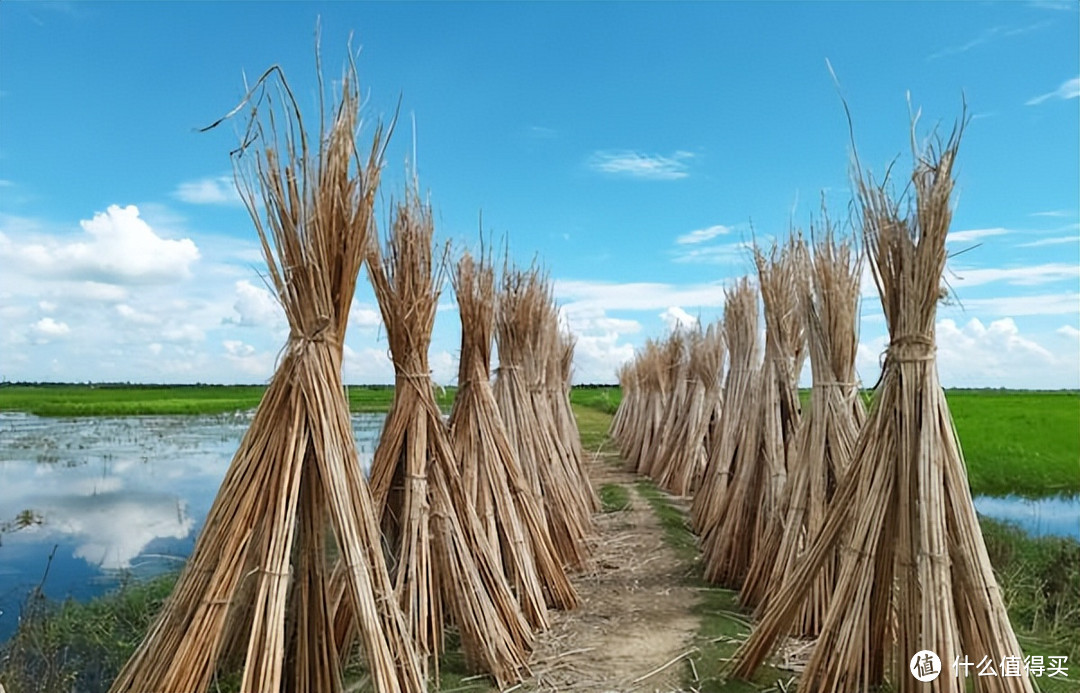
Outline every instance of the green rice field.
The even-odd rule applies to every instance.
[[[1019,495],[1033,498],[1080,493],[1080,391],[947,390],[947,396],[967,462],[972,493],[982,495]],[[0,386],[0,411],[21,411],[43,416],[73,416],[175,414],[207,414],[255,408],[265,389],[261,386],[184,385],[180,386],[82,385],[4,385]],[[589,410],[613,414],[622,398],[619,387],[587,386],[574,388],[572,402]],[[351,386],[347,388],[351,409],[356,412],[378,412],[387,410],[393,395],[392,386]],[[454,387],[437,390],[438,402],[447,411],[453,401]],[[586,435],[585,446],[594,447],[600,440]]]

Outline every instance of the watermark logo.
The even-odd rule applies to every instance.
[[[928,650],[923,650],[918,652],[911,658],[909,667],[913,676],[920,682],[927,682],[935,680],[941,674],[941,661],[935,652]]]

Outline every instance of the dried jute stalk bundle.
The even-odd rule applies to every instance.
[[[240,155],[256,140],[262,144],[250,171],[239,168],[247,159],[237,159],[238,187],[259,235],[272,284],[289,323],[291,336],[274,375],[220,487],[193,552],[160,616],[111,687],[112,693],[187,693],[210,690],[217,676],[240,674],[240,691],[342,691],[341,661],[350,653],[337,650],[329,586],[328,546],[340,557],[343,598],[355,616],[354,633],[361,641],[372,686],[379,691],[419,692],[426,686],[407,626],[394,601],[371,496],[362,475],[341,380],[342,342],[357,276],[364,256],[385,147],[380,127],[366,156],[356,150],[360,103],[354,69],[344,75],[340,97],[311,148],[294,99],[278,68],[270,69],[244,101],[258,100]],[[270,75],[280,76],[280,105],[264,87]]]
[[[451,440],[469,490],[489,543],[498,548],[503,571],[513,587],[524,614],[534,629],[541,630],[548,627],[547,603],[561,601],[550,594],[570,595],[574,593],[557,554],[540,508],[541,500],[533,493],[509,438],[489,381],[489,373],[492,351],[496,294],[494,274],[490,261],[482,257],[476,261],[467,252],[458,263],[454,283],[462,326],[462,338],[457,392],[450,418]]]
[[[662,433],[665,394],[665,381],[664,352],[666,344],[662,342],[647,343],[641,362],[641,383],[646,396],[640,416],[636,443],[628,460],[636,465],[636,471],[640,474],[647,474],[652,465],[652,453]]]
[[[599,496],[593,487],[588,472],[586,458],[582,447],[580,434],[571,404],[570,395],[572,389],[573,361],[576,339],[571,333],[557,328],[557,319],[549,322],[550,328],[556,330],[553,338],[555,346],[548,356],[545,387],[555,423],[559,442],[565,453],[564,457],[568,464],[568,472],[581,496],[581,505],[591,519],[592,513],[599,512],[601,508]],[[558,315],[552,303],[552,316]]]
[[[792,631],[820,572],[840,546],[841,558],[836,584],[820,634],[798,685],[813,691],[868,691],[886,683],[902,693],[921,691],[960,693],[973,682],[976,691],[1031,692],[1029,677],[953,677],[950,666],[958,656],[1001,658],[1021,654],[990,565],[971,498],[964,463],[936,368],[934,330],[951,215],[952,174],[962,129],[958,126],[944,146],[932,145],[917,156],[912,178],[913,208],[904,215],[883,188],[858,172],[856,181],[864,238],[890,334],[880,382],[846,476],[833,499],[823,529],[779,591],[771,597],[759,623],[736,656],[734,673],[745,677],[759,666],[778,639]],[[911,657],[923,649],[935,651],[944,670],[933,682],[919,682],[909,670]]]
[[[707,449],[710,423],[720,410],[725,349],[722,323],[718,321],[709,325],[705,332],[692,332],[689,337],[689,357],[686,371],[687,391],[682,407],[672,424],[674,432],[660,464],[662,471],[657,479],[658,485],[674,494],[684,496],[695,491],[704,471],[708,456]]]
[[[498,548],[490,543],[462,482],[447,428],[436,402],[428,364],[428,352],[445,266],[434,262],[432,240],[434,226],[430,206],[421,201],[414,181],[403,202],[397,205],[384,254],[376,240],[370,244],[369,273],[384,322],[395,371],[395,392],[371,466],[371,489],[381,515],[383,533],[391,555],[395,592],[421,655],[435,663],[443,647],[443,624],[450,620],[457,625],[467,664],[474,670],[489,673],[501,686],[520,680],[533,644],[532,632],[503,573]]]
[[[644,464],[639,465],[639,472],[648,476],[655,481],[659,480],[663,473],[663,465],[669,453],[676,431],[676,423],[682,411],[687,394],[687,372],[689,365],[689,346],[695,332],[701,332],[698,326],[693,331],[685,327],[677,326],[669,335],[662,347],[660,361],[657,365],[660,388],[660,395],[655,404],[659,407],[655,417],[659,421],[658,434],[653,437],[649,450],[645,454]]]
[[[774,556],[769,584],[758,606],[759,612],[763,610],[771,594],[778,590],[786,577],[794,571],[806,549],[820,533],[838,484],[846,473],[866,414],[855,371],[858,340],[859,298],[862,263],[850,240],[838,240],[827,225],[824,237],[816,242],[812,259],[811,285],[804,294],[801,305],[812,371],[812,386],[808,406],[799,429],[795,457],[791,461],[782,504],[784,519],[773,527],[762,553]],[[813,637],[819,634],[834,587],[841,554],[835,550],[833,556],[824,563],[805,602],[792,634],[796,636]]]
[[[722,524],[737,534],[721,532],[720,536],[729,540],[720,552],[729,558],[723,560],[719,581],[740,589],[740,599],[744,605],[755,606],[765,595],[775,555],[762,549],[773,527],[783,520],[781,501],[790,460],[794,457],[801,410],[798,392],[798,380],[805,354],[805,340],[799,304],[806,291],[809,260],[805,244],[799,235],[792,235],[781,247],[774,247],[770,258],[755,248],[766,326],[765,358],[758,384],[757,415],[760,419],[760,444],[756,461],[739,469]]]
[[[494,387],[495,396],[513,446],[534,493],[543,500],[544,514],[552,540],[564,567],[583,568],[587,562],[586,537],[591,533],[592,521],[587,492],[581,488],[568,453],[562,443],[546,386],[547,364],[551,351],[557,348],[557,325],[549,283],[535,268],[525,271],[506,268],[496,310],[496,337],[500,362]],[[552,594],[560,602],[553,605],[559,608],[571,608],[576,602],[576,596],[569,602],[570,594]]]
[[[621,396],[620,404],[617,408],[608,431],[609,437],[613,440],[625,460],[626,452],[625,448],[630,432],[631,422],[635,415],[635,410],[640,408],[634,361],[627,361],[618,367],[616,374],[620,386]]]
[[[758,289],[748,278],[742,278],[725,294],[724,333],[728,349],[729,367],[726,375],[723,396],[724,405],[719,424],[719,433],[711,436],[707,463],[691,507],[691,523],[698,535],[707,566],[714,539],[711,535],[720,518],[721,506],[736,470],[740,458],[756,455],[759,421],[757,417],[744,421],[745,412],[755,410],[756,382],[760,368],[761,350],[758,333]]]

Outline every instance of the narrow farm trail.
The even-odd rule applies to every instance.
[[[593,486],[598,489],[607,484],[617,484],[629,490],[629,503],[626,509],[595,515],[597,533],[592,546],[593,566],[589,572],[573,576],[582,601],[578,609],[568,612],[552,612],[552,628],[540,635],[530,664],[533,674],[520,688],[527,691],[679,691],[686,665],[678,658],[689,650],[698,625],[698,593],[686,584],[685,567],[664,539],[664,531],[653,510],[634,488],[638,477],[626,469],[626,463],[611,453],[593,453],[589,467]]]

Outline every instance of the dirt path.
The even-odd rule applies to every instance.
[[[664,532],[652,509],[635,491],[636,476],[620,467],[617,458],[602,454],[591,461],[590,472],[595,489],[614,482],[630,490],[630,506],[627,510],[596,515],[597,535],[593,549],[594,566],[591,572],[573,577],[583,603],[572,612],[552,612],[552,629],[540,635],[530,664],[534,675],[521,686],[524,691],[677,691],[686,665],[676,659],[688,651],[699,621],[694,612],[699,600],[697,592],[685,584],[684,571],[674,551],[664,543]]]

